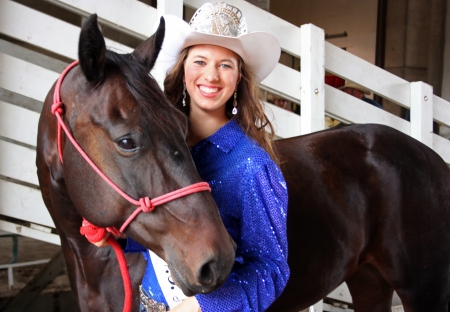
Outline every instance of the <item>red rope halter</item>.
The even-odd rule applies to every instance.
[[[62,118],[64,111],[64,105],[61,100],[60,93],[62,82],[67,73],[80,62],[74,61],[61,74],[56,84],[53,99],[52,112],[56,117],[58,121],[58,152],[62,164],[63,160],[61,141],[61,129],[63,129],[66,135],[78,151],[99,176],[124,198],[131,203],[139,207],[130,215],[118,231],[115,227],[100,228],[84,220],[80,232],[81,234],[86,236],[89,241],[94,243],[102,240],[106,235],[106,231],[110,232],[118,237],[140,212],[152,212],[156,206],[161,205],[170,201],[201,191],[211,191],[209,184],[205,182],[201,182],[190,185],[155,198],[144,197],[137,200],[133,199],[124,192],[101,171],[89,157],[77,142],[69,131]],[[132,295],[131,283],[124,255],[122,250],[116,240],[109,236],[108,241],[115,251],[118,259],[124,284],[125,294],[125,301],[123,311],[131,311],[132,302],[131,293]]]

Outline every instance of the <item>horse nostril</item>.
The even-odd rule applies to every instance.
[[[207,262],[202,266],[197,275],[197,279],[198,281],[201,285],[210,287],[214,285],[216,282],[216,277],[214,271],[215,263],[216,262],[212,260]]]

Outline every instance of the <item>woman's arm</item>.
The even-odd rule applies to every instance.
[[[216,311],[264,311],[281,293],[289,279],[289,269],[287,261],[286,213],[287,205],[287,191],[285,182],[280,170],[275,164],[270,163],[250,175],[246,175],[240,186],[236,191],[239,197],[237,206],[240,211],[240,238],[236,241],[238,245],[235,267],[223,286],[210,294],[196,296],[203,312]]]

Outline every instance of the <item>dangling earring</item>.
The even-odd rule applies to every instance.
[[[233,108],[232,113],[234,115],[236,115],[238,111],[237,108],[237,91],[235,91],[234,94]]]
[[[182,98],[183,96],[182,101],[182,106],[186,106],[186,101],[185,103],[186,95],[186,85],[187,84],[183,83],[183,87]]]

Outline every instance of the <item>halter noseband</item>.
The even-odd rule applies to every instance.
[[[112,227],[107,229],[116,235],[122,233],[131,222],[141,211],[146,212],[152,212],[155,207],[179,198],[201,191],[211,191],[210,185],[206,182],[201,182],[193,184],[152,199],[145,197],[136,200],[132,198],[123,191],[100,170],[80,146],[69,131],[62,118],[62,114],[64,113],[64,105],[61,100],[60,93],[62,83],[64,78],[71,69],[77,65],[78,65],[79,61],[73,61],[62,73],[58,79],[55,88],[53,99],[53,104],[51,108],[52,112],[56,117],[58,121],[58,153],[62,164],[63,160],[61,141],[61,129],[63,129],[66,135],[78,151],[99,176],[124,198],[131,203],[139,207],[130,215],[130,216],[118,230]]]

